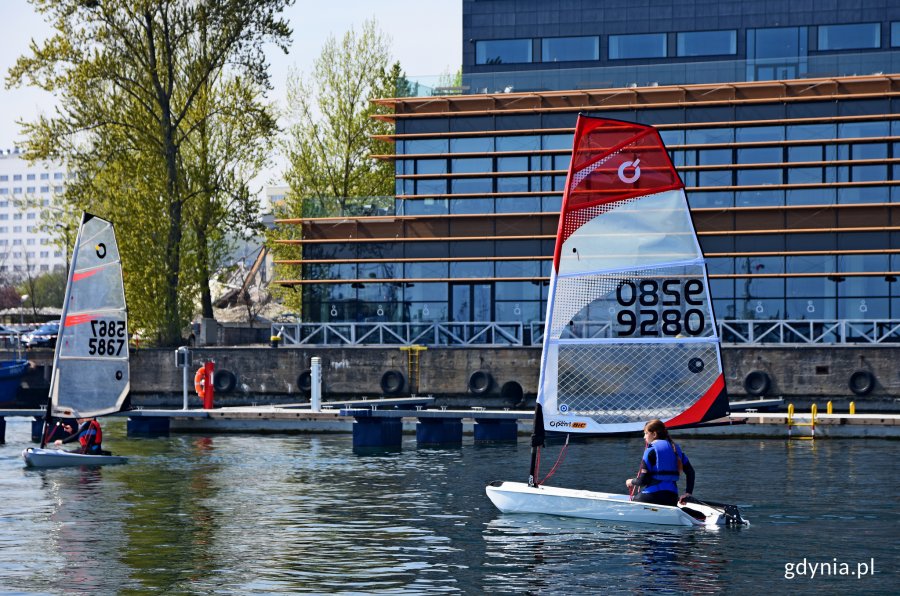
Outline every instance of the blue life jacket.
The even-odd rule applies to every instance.
[[[649,475],[650,484],[643,489],[642,493],[651,493],[662,491],[678,492],[677,483],[681,468],[678,463],[683,461],[683,454],[679,446],[675,445],[674,449],[669,441],[660,439],[653,442],[645,451],[643,461]],[[649,457],[651,451],[656,452],[655,465],[650,464]]]

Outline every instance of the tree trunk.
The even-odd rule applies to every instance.
[[[164,297],[164,321],[161,340],[163,345],[170,346],[178,344],[181,338],[180,319],[178,300],[178,291],[180,276],[180,251],[182,235],[182,201],[179,195],[178,173],[176,160],[177,148],[174,141],[175,132],[167,115],[163,122],[165,143],[165,153],[167,173],[167,184],[169,220],[169,228],[165,251],[167,285]]]
[[[210,271],[209,259],[206,230],[202,227],[202,222],[198,222],[195,232],[197,237],[198,253],[198,263],[201,298],[201,309],[203,318],[214,318],[213,307],[211,298],[210,283],[211,276]]]

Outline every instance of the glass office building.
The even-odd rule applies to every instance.
[[[520,322],[526,325],[542,321],[558,215],[577,113],[657,125],[685,184],[701,243],[708,258],[715,308],[720,320],[900,319],[900,220],[900,184],[900,74],[900,31],[900,8],[866,0],[850,11],[833,2],[678,2],[679,17],[672,6],[634,6],[621,2],[604,3],[602,8],[585,8],[582,3],[497,0],[464,1],[463,85],[452,95],[381,100],[393,108],[395,156],[397,188],[393,214],[302,221],[303,266],[299,278],[280,281],[303,288],[305,322]]]

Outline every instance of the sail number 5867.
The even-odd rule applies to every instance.
[[[703,306],[704,287],[701,280],[694,278],[684,279],[644,279],[636,283],[630,280],[623,281],[617,289],[616,296],[618,304],[626,309],[617,313],[617,323],[625,328],[617,331],[619,337],[636,335],[645,336],[676,336],[680,334],[695,336],[702,334],[706,324],[703,310],[696,308],[658,308],[669,306],[680,307],[684,304],[688,306]],[[639,307],[631,310],[632,305]]]
[[[109,356],[120,356],[126,343],[126,325],[124,321],[119,321],[91,320],[91,336],[88,342],[88,351],[89,355]]]

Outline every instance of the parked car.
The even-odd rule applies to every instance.
[[[35,329],[26,333],[21,336],[21,341],[27,348],[44,347],[54,348],[55,347],[59,331],[60,321],[52,321],[41,325]]]

